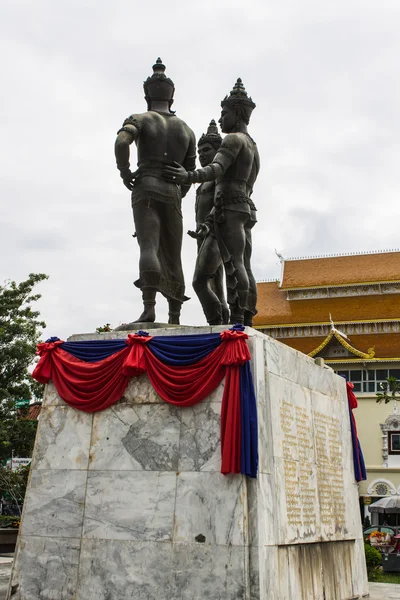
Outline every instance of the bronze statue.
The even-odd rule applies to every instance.
[[[188,234],[197,239],[198,251],[193,280],[193,287],[199,299],[208,323],[213,326],[229,322],[229,310],[226,302],[224,290],[224,270],[221,256],[215,234],[213,214],[215,189],[215,181],[209,181],[201,184],[196,191],[195,215],[196,221],[196,232],[188,231]],[[202,135],[198,143],[198,154],[201,166],[204,167],[210,164],[214,158],[222,142],[216,123],[212,120],[208,128],[207,133]]]
[[[238,79],[232,91],[221,103],[222,110],[219,122],[222,130],[226,135],[212,162],[204,168],[188,172],[184,165],[166,166],[164,170],[164,177],[170,182],[175,181],[185,185],[215,180],[214,216],[215,232],[226,271],[228,302],[230,310],[230,323],[242,323],[251,326],[253,317],[256,313],[256,284],[250,265],[252,245],[251,231],[256,221],[256,208],[251,198],[253,187],[259,171],[260,164],[258,148],[246,130],[255,104],[247,93],[240,78]]]
[[[172,80],[165,76],[165,67],[159,57],[153,67],[153,73],[144,83],[145,98],[147,102],[147,112],[140,114],[134,114],[127,118],[118,132],[115,147],[115,154],[118,168],[125,185],[132,193],[132,206],[138,244],[140,249],[139,278],[134,284],[142,290],[144,310],[137,322],[155,322],[156,291],[160,292],[167,298],[169,307],[169,323],[178,325],[182,302],[188,299],[184,294],[185,290],[184,279],[181,261],[182,229],[181,201],[189,189],[191,184],[181,184],[172,176],[168,182],[162,175],[164,166],[179,162],[189,171],[195,168],[196,148],[195,136],[191,129],[171,111],[175,87]],[[137,145],[138,169],[133,174],[130,169],[130,146],[133,141]]]

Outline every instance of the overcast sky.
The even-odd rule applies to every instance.
[[[199,137],[213,118],[219,118],[220,102],[240,76],[257,105],[248,130],[260,147],[261,171],[253,195],[260,219],[253,232],[253,269],[258,280],[280,277],[280,265],[273,248],[288,257],[399,248],[400,202],[400,121],[399,114],[400,0],[336,0],[330,3],[319,0],[219,0],[152,2],[120,0],[3,0],[0,11],[1,86],[0,105],[1,206],[0,253],[0,279],[24,280],[30,272],[47,272],[51,279],[39,285],[41,313],[48,326],[45,334],[64,338],[73,333],[88,332],[109,321],[113,326],[136,319],[141,311],[141,292],[131,284],[138,277],[138,256],[128,190],[123,186],[116,169],[113,148],[116,132],[127,115],[146,110],[142,85],[159,55],[176,87],[174,108]],[[185,303],[181,319],[184,324],[205,324],[201,308],[191,286],[196,242],[185,234],[183,260],[189,302]],[[194,228],[194,188],[184,200],[184,230]],[[161,296],[157,305],[157,321],[167,321],[167,303]]]

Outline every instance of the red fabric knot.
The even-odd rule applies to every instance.
[[[248,335],[242,331],[226,330],[220,333],[220,335],[225,347],[224,355],[220,363],[225,366],[241,366],[251,358],[249,350],[245,340],[248,339]]]
[[[130,347],[130,351],[123,364],[122,369],[122,375],[129,377],[133,377],[138,376],[146,372],[145,344],[151,340],[153,336],[145,336],[132,334],[128,334],[128,337],[125,343]]]
[[[58,346],[64,343],[64,341],[62,340],[58,340],[54,342],[47,342],[41,343],[37,345],[37,350],[36,354],[37,354],[42,357],[45,354],[52,351]]]
[[[40,357],[39,361],[32,373],[32,377],[41,383],[45,384],[49,382],[52,377],[52,369],[53,363],[52,356],[57,347],[64,343],[63,340],[57,340],[57,341],[41,343],[37,345],[37,353]]]

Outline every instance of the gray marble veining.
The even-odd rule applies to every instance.
[[[162,471],[176,471],[178,467],[179,445],[179,437],[181,421],[181,410],[164,402],[162,405],[129,405],[125,403],[118,403],[104,413],[98,413],[94,415],[92,439],[90,454],[90,470],[139,470]]]
[[[200,544],[174,544],[172,568],[173,574],[173,594],[170,599],[189,600],[248,600],[248,548],[239,546],[224,546]]]
[[[65,406],[65,402],[61,399],[52,381],[49,381],[49,383],[45,385],[45,389],[43,397],[43,401],[42,408],[49,406],[55,406],[60,405]]]
[[[13,600],[71,600],[75,598],[77,585],[81,538],[54,538],[30,536],[21,536],[13,570],[11,585],[15,593],[11,596]]]
[[[63,406],[46,406],[42,409],[39,421],[34,455],[31,468],[40,469],[88,469],[89,452],[93,415],[76,410],[64,404]]]
[[[84,539],[82,545],[78,585],[76,595],[76,600],[121,600],[125,599],[144,600],[171,600],[175,598],[173,591],[172,554],[172,547],[171,543],[142,542]]]
[[[32,470],[30,483],[25,502],[21,530],[23,535],[36,535],[60,538],[81,538],[87,475],[87,471],[71,470]]]
[[[167,472],[135,471],[90,471],[88,475],[83,537],[88,538],[123,540],[154,541],[164,541],[172,539],[172,534],[175,502],[176,474]]]
[[[243,546],[245,542],[245,525],[247,518],[247,488],[243,476],[225,475],[218,473],[206,472],[198,473],[180,473],[178,477],[177,486],[174,535],[174,541],[193,543],[199,538],[207,545],[230,545]]]
[[[221,459],[220,434],[220,419],[221,403],[200,403],[192,407],[185,408],[181,410],[181,426],[178,471],[220,471]]]

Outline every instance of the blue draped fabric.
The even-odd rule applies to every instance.
[[[107,358],[113,354],[126,348],[126,343],[125,339],[120,340],[92,340],[88,341],[66,342],[60,345],[62,349],[77,358],[86,362],[97,362]]]
[[[221,339],[219,334],[213,334],[205,335],[201,334],[199,335],[177,336],[154,336],[148,344],[155,356],[164,363],[173,366],[185,366],[196,363],[205,357],[221,344]],[[77,358],[86,362],[95,362],[106,359],[113,354],[126,348],[126,339],[116,340],[97,340],[70,342],[65,342],[59,346],[67,352]],[[49,338],[48,342],[58,341],[58,338]]]
[[[173,366],[187,366],[198,362],[218,347],[221,343],[221,339],[219,334],[212,334],[206,335],[202,334],[198,335],[178,336],[154,336],[148,345],[155,356],[164,363]]]
[[[360,443],[359,442],[355,427],[354,418],[351,408],[349,403],[349,411],[351,430],[353,453],[353,462],[354,466],[355,478],[357,482],[363,481],[367,479],[366,469],[363,455]]]
[[[256,400],[251,369],[248,361],[240,369],[241,412],[242,417],[241,442],[241,472],[251,477],[256,477],[258,468],[258,433],[257,410]]]

